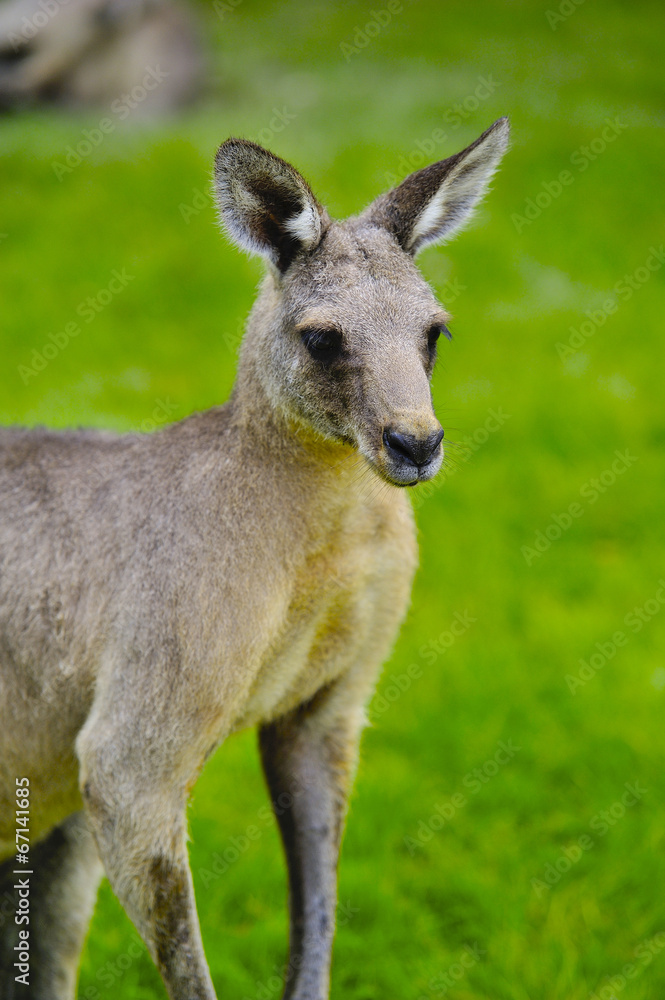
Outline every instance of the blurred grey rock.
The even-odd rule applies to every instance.
[[[112,101],[126,102],[136,116],[149,117],[174,111],[192,101],[202,90],[205,72],[205,61],[194,17],[187,6],[170,0],[5,0],[0,5],[0,108],[5,110],[46,103],[56,103],[73,108],[96,107],[107,111]]]

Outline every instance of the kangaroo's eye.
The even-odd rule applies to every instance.
[[[442,334],[448,339],[452,339],[452,335],[446,325],[442,323],[438,323],[432,325],[428,331],[428,351],[433,357],[436,352],[436,348],[437,342]]]
[[[323,362],[330,362],[338,358],[342,351],[342,336],[339,331],[332,329],[308,328],[301,332],[303,342],[312,357],[316,360]]]

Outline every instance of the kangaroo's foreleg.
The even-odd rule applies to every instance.
[[[311,702],[260,729],[259,738],[262,760],[274,810],[278,819],[288,864],[290,893],[290,954],[283,1000],[325,1000],[329,993],[329,979],[337,897],[337,862],[349,788],[353,774],[362,719],[361,705],[354,703],[357,694],[344,679],[319,692]]]
[[[193,727],[180,725],[168,716],[168,706],[152,704],[152,717],[141,704],[126,699],[122,705],[114,694],[102,699],[85,726],[76,744],[81,764],[81,788],[88,817],[111,886],[141,935],[161,975],[171,1000],[215,1000],[215,993],[203,950],[186,845],[186,812],[187,792],[202,765],[204,754],[196,739],[201,737]]]
[[[168,993],[172,1000],[216,1000],[203,950],[185,841],[186,827],[185,802],[176,805],[166,787],[137,788],[135,802],[122,801],[94,766],[88,767],[84,796],[87,809],[109,880],[118,898],[140,933],[164,981]],[[100,786],[105,788],[100,796]]]
[[[81,812],[70,817],[32,848],[30,856],[31,875],[13,874],[18,865],[13,857],[0,866],[0,897],[3,903],[0,921],[0,997],[7,1000],[73,1000],[80,954],[94,906],[102,869],[94,841]],[[21,928],[29,931],[29,972],[26,980],[17,983],[18,933]],[[28,883],[29,922],[17,926],[14,918],[19,906],[19,894],[22,881]]]

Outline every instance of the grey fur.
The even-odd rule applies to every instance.
[[[417,557],[412,511],[404,486],[431,478],[442,464],[439,428],[431,406],[428,332],[447,318],[422,277],[391,222],[391,201],[397,205],[403,233],[413,232],[425,214],[438,234],[447,211],[425,172],[408,181],[410,223],[400,187],[355,219],[332,222],[294,169],[251,143],[230,139],[217,154],[217,180],[222,214],[237,243],[265,254],[270,266],[248,324],[235,389],[228,403],[148,435],[9,429],[0,432],[0,861],[13,855],[15,778],[30,777],[33,852],[48,852],[57,827],[83,808],[89,828],[111,884],[145,941],[173,1000],[214,1000],[214,991],[203,953],[185,844],[187,797],[207,757],[231,732],[257,724],[271,798],[290,794],[291,808],[277,810],[289,868],[291,895],[291,957],[285,995],[292,1000],[323,1000],[328,994],[339,844],[366,703],[406,610]],[[78,892],[82,873],[95,885],[96,855],[84,834],[78,869],[75,850],[49,893],[65,912]],[[51,901],[33,931],[52,968],[71,967],[71,951],[81,934],[56,935]],[[322,362],[306,345],[311,329],[332,331],[342,354]],[[73,989],[71,978],[52,987],[56,1000],[69,1000]],[[487,163],[495,166],[496,142],[486,132]],[[488,173],[473,166],[481,190]],[[400,441],[415,448],[412,459],[400,449]]]

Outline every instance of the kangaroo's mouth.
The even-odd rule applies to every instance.
[[[433,478],[440,470],[443,460],[443,450],[440,446],[436,453],[425,462],[421,464],[416,464],[406,459],[396,459],[388,455],[384,449],[371,461],[372,466],[383,480],[397,487],[414,487]]]

